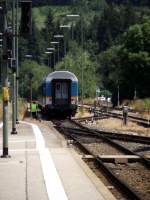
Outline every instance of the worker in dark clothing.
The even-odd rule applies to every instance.
[[[127,125],[128,119],[128,107],[127,106],[123,106],[123,124],[126,125]]]

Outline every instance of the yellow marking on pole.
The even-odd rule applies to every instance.
[[[8,87],[3,87],[2,91],[3,95],[3,101],[9,101],[9,91]]]

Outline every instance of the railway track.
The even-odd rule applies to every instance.
[[[87,137],[89,136],[92,137],[100,138],[104,140],[108,143],[109,143],[114,146],[116,146],[122,150],[127,152],[127,153],[136,155],[141,157],[142,160],[150,166],[150,161],[142,155],[132,151],[128,150],[128,148],[126,148],[122,145],[118,143],[121,143],[120,142],[121,141],[126,142],[124,141],[131,142],[135,142],[136,145],[139,141],[139,144],[143,144],[143,148],[149,147],[150,143],[150,138],[148,137],[141,136],[129,135],[123,134],[125,135],[120,134],[116,134],[108,132],[98,131],[99,130],[90,129],[86,127],[85,127],[81,124],[73,120],[69,120],[66,127],[65,123],[63,127],[61,124],[61,127],[65,129],[69,132],[69,134],[81,135]],[[116,142],[115,140],[119,141],[119,142]]]
[[[107,108],[99,107],[101,108],[97,108],[93,110],[94,114],[94,115],[98,117],[100,114],[101,119],[102,117],[107,118],[112,117],[114,118],[123,119],[122,112],[122,111],[120,108],[119,110],[117,109],[118,110],[107,111]],[[134,112],[129,112],[128,115],[128,120],[133,121],[131,122],[135,122],[145,127],[150,127],[150,121],[149,123],[148,119],[138,116],[135,116],[135,112],[133,113]],[[86,106],[83,108],[90,109],[90,106]]]
[[[146,200],[150,198],[148,190],[147,182],[149,185],[150,181],[148,175],[150,175],[150,163],[149,159],[144,156],[140,151],[140,148],[149,148],[150,143],[150,139],[148,140],[145,138],[131,136],[130,143],[132,140],[132,146],[139,144],[141,146],[135,146],[138,147],[134,149],[129,147],[129,145],[125,145],[125,142],[128,141],[127,137],[129,136],[127,135],[121,138],[121,133],[119,140],[116,140],[116,134],[114,137],[110,137],[110,133],[101,133],[96,130],[91,130],[83,126],[79,123],[75,121],[69,120],[54,122],[59,130],[65,134],[69,138],[71,142],[75,143],[85,154],[84,158],[88,157],[94,159],[96,162],[98,167],[104,171],[113,182],[117,187],[122,190],[125,195],[130,199],[143,199],[143,195],[145,195],[144,198]],[[140,189],[133,185],[136,183],[129,177],[134,177],[134,173],[136,176],[136,180],[140,180],[141,177],[144,182],[140,185]],[[129,161],[131,157],[132,159],[135,155],[136,161],[133,158],[132,165]],[[134,151],[138,149],[138,152]],[[128,181],[125,181],[127,177]],[[143,188],[145,193],[147,194],[143,193]],[[116,164],[112,163],[112,159],[114,163]]]
[[[128,116],[128,119],[133,122],[135,122],[145,127],[150,127],[150,124],[147,119],[140,117],[131,115],[130,113]],[[122,114],[121,113],[109,112],[108,113],[108,117],[112,117],[122,119]]]
[[[137,135],[133,134],[127,134],[116,132],[111,132],[104,130],[100,131],[102,130],[95,129],[93,128],[94,131],[98,132],[98,133],[106,136],[113,139],[128,141],[141,142],[145,143],[150,144],[150,138],[146,136]],[[77,123],[78,126],[80,126],[82,131],[85,130],[86,132],[86,127],[81,124],[81,123],[86,122],[93,122],[100,119],[105,119],[105,117],[103,118],[102,116],[98,116],[94,117],[95,116],[91,117],[86,117],[74,119],[74,123]]]

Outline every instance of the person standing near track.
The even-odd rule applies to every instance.
[[[38,105],[34,100],[31,104],[31,109],[32,117],[36,119],[37,119]]]

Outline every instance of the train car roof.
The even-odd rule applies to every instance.
[[[74,76],[76,75],[71,72],[67,71],[55,71],[51,73],[46,77],[45,81],[51,81],[55,79],[67,79],[78,82],[78,80],[76,76]]]

